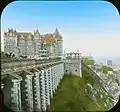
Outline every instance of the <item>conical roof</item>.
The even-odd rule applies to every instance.
[[[54,34],[53,34],[55,39],[60,40],[62,40],[62,37],[59,32],[57,28],[56,27]]]

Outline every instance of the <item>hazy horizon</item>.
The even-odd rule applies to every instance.
[[[29,31],[33,33],[34,29],[38,28],[40,32],[40,34],[44,34],[49,32],[53,33],[57,27],[60,33],[63,37],[64,49],[66,52],[73,51],[77,51],[78,48],[83,55],[91,55],[95,57],[96,58],[118,58],[120,62],[120,49],[119,51],[120,46],[119,41],[120,43],[120,17],[118,12],[116,8],[110,3],[106,1],[73,1],[75,2],[63,1],[59,2],[44,1],[16,1],[11,3],[6,7],[2,13],[1,18],[1,22],[2,42],[3,44],[3,32],[10,28],[16,29],[18,31]],[[3,47],[2,45],[2,49],[3,51]]]

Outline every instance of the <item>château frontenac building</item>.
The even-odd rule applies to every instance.
[[[31,59],[35,58],[44,57],[61,57],[63,54],[63,39],[59,32],[58,31],[57,27],[54,33],[49,33],[42,35],[40,33],[37,28],[34,32],[34,34],[33,34],[30,32],[20,32],[12,29],[8,29],[8,31],[6,32],[4,32],[4,52],[9,54],[11,53],[15,55],[15,57],[17,57],[26,56],[26,57]]]

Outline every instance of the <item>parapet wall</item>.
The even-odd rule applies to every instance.
[[[76,58],[72,59],[73,58],[64,60],[64,70],[65,74],[74,75],[76,75],[82,77],[81,70],[81,59],[80,58],[74,59]]]
[[[56,59],[52,60],[32,60],[20,61],[6,62],[2,63],[2,77],[6,75],[2,80],[3,87],[2,88],[3,94],[4,92],[5,105],[12,109],[14,111],[28,112],[39,111],[39,112],[43,111],[47,111],[47,108],[50,104],[50,99],[54,97],[54,94],[60,82],[64,75],[64,64],[60,59],[54,60]]]

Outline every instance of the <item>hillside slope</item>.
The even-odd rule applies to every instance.
[[[101,79],[85,65],[83,64],[82,70],[83,76],[81,79],[79,76],[75,76],[65,75],[60,84],[52,100],[51,99],[50,111],[81,111],[79,112],[86,111],[103,111],[108,110],[113,107],[113,100],[112,96],[107,93],[103,85],[102,84],[102,80],[99,80]]]

